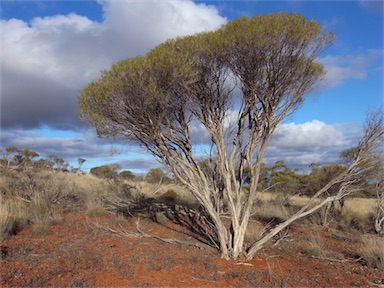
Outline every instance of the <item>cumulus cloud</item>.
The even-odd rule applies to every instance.
[[[1,20],[2,30],[2,85],[1,89],[2,103],[1,124],[3,128],[13,127],[34,128],[43,124],[62,129],[76,129],[79,124],[77,118],[77,96],[84,86],[97,77],[102,69],[108,69],[112,62],[146,53],[151,48],[167,39],[199,32],[217,29],[227,21],[220,16],[214,7],[187,1],[122,2],[118,1],[100,1],[104,11],[103,22],[92,21],[86,17],[75,14],[61,15],[33,19],[28,23],[17,19]]]
[[[43,157],[52,154],[57,155],[69,162],[76,167],[78,157],[86,159],[83,169],[88,170],[93,167],[110,163],[119,163],[123,169],[129,169],[135,173],[142,174],[154,167],[162,167],[160,163],[138,146],[132,145],[114,144],[108,140],[98,138],[90,131],[64,137],[50,137],[41,135],[39,131],[16,129],[0,131],[0,137],[2,141],[0,149],[6,147],[15,146],[21,149],[26,148],[37,152]],[[269,144],[264,161],[269,165],[279,160],[285,161],[290,167],[306,169],[312,163],[328,164],[338,161],[340,152],[355,145],[362,134],[362,127],[354,123],[348,123],[329,125],[317,119],[303,124],[289,123],[281,124],[276,131]],[[195,141],[194,151],[197,157],[205,158],[209,153],[209,147],[206,145],[210,140],[207,134],[200,130],[200,134],[204,134],[203,138],[197,138],[201,141]],[[196,135],[200,135],[198,126],[193,130]]]
[[[340,146],[344,144],[343,136],[339,130],[334,126],[328,125],[321,121],[317,120],[313,120],[313,121],[300,124],[291,123],[285,124],[280,125],[276,131],[273,138],[273,143],[278,144],[280,148],[284,148],[291,149],[289,148],[308,149],[316,149],[333,146]]]
[[[81,157],[85,158],[90,157],[106,157],[112,155],[109,143],[95,137],[94,133],[84,133],[73,136],[53,137],[41,135],[40,131],[33,130],[11,129],[1,131],[0,136],[2,140],[1,144],[2,148],[13,146],[15,146],[22,150],[26,148],[38,152],[43,157],[52,154],[56,155],[68,161]]]
[[[101,69],[108,69],[113,62],[126,58],[144,54],[153,47],[167,39],[217,29],[228,21],[221,16],[215,7],[190,1],[112,1],[100,0],[103,10],[103,19],[99,22],[77,14],[59,15],[41,18],[35,18],[28,22],[16,19],[1,20],[2,32],[1,111],[0,120],[2,130],[0,134],[2,148],[13,146],[30,149],[40,153],[55,154],[69,161],[76,161],[77,157],[105,159],[109,162],[119,162],[126,169],[136,166],[142,169],[154,168],[157,162],[145,156],[135,156],[130,160],[124,162],[120,156],[125,153],[133,155],[141,155],[138,146],[129,151],[118,143],[112,150],[118,151],[111,151],[110,143],[99,139],[92,133],[81,134],[77,137],[44,137],[32,129],[45,125],[62,130],[75,130],[81,127],[77,115],[77,96],[85,85],[98,77]],[[348,127],[331,126],[319,121],[300,124],[284,124],[280,126],[271,142],[266,160],[270,161],[283,159],[288,163],[296,163],[325,162],[335,158],[339,150],[348,144],[349,137],[353,134]],[[333,87],[343,84],[346,79],[365,79],[370,64],[382,55],[382,51],[371,50],[363,55],[327,56],[321,59],[328,71],[323,87]],[[195,125],[191,130],[192,137],[197,145],[203,145],[209,142],[209,136],[200,125]],[[236,112],[235,111],[228,116],[227,128]],[[109,158],[113,153],[115,158]],[[92,164],[85,162],[91,168]]]
[[[331,88],[342,85],[346,80],[351,79],[364,79],[368,76],[371,66],[377,59],[381,59],[383,56],[383,50],[376,50],[372,49],[367,51],[367,53],[354,55],[355,54],[333,56],[335,55],[328,55],[320,59],[320,61],[324,66],[327,72],[324,79],[319,85],[318,89],[322,89]]]
[[[345,149],[355,146],[362,135],[362,128],[361,124],[353,123],[337,123],[331,125],[319,120],[302,123],[283,123],[278,126],[270,141],[265,158],[265,162],[269,165],[279,160],[282,160],[292,167],[301,168],[305,168],[312,163],[327,164],[339,161],[339,153]],[[202,125],[198,124],[191,127],[191,133],[192,139],[196,145],[196,152],[200,157],[205,158],[210,152],[208,145],[210,144],[210,137],[208,133]],[[235,119],[238,114],[234,111],[229,114],[227,122],[229,128],[229,122],[236,123]]]
[[[292,123],[286,123],[279,126],[272,138],[266,154],[265,160],[269,165],[279,160],[283,160],[289,165],[293,167],[308,167],[309,164],[314,163],[327,164],[338,161],[340,152],[355,145],[361,134],[362,128],[353,123],[330,125],[318,120],[313,121],[300,124]]]
[[[164,168],[155,158],[146,156],[145,155],[141,155],[141,157],[136,156],[128,159],[122,160],[118,162],[121,167],[123,167],[123,170],[129,170],[136,174],[144,174],[151,169],[155,168],[159,168],[164,169]]]

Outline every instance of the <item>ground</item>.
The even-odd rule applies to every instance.
[[[167,243],[156,238],[144,237],[137,233],[135,217],[125,220],[112,214],[98,217],[87,217],[84,212],[63,213],[62,222],[50,226],[32,225],[15,235],[4,239],[1,244],[1,287],[182,287],[346,287],[365,287],[380,286],[384,278],[384,272],[378,269],[366,266],[355,257],[358,246],[357,235],[318,227],[310,228],[297,226],[290,228],[286,236],[276,245],[270,245],[249,261],[222,260],[215,250],[191,245]],[[187,231],[171,222],[160,224],[147,219],[140,219],[140,228],[147,234],[197,243],[195,239],[189,235]],[[126,235],[111,232],[101,227],[127,231]]]

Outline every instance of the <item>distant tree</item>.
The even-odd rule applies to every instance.
[[[128,170],[124,170],[126,171],[119,172],[121,173],[119,174],[123,179],[128,180],[134,180],[136,177],[136,175],[132,172]]]
[[[167,176],[168,175],[159,168],[154,168],[149,170],[145,178],[146,181],[150,183],[157,184],[162,184],[171,182],[171,179]]]
[[[55,165],[51,166],[57,170],[66,170],[68,165],[69,164],[65,163],[65,160],[57,156],[58,155],[50,154],[52,155],[48,155],[48,159],[54,163],[54,164]]]
[[[34,161],[33,166],[34,167],[37,169],[52,169],[52,162],[46,159],[42,158],[41,158],[36,161]]]
[[[128,59],[115,63],[109,71],[103,71],[100,79],[89,84],[82,92],[79,99],[81,117],[91,122],[100,137],[125,137],[140,144],[157,157],[192,194],[201,206],[210,231],[207,238],[220,251],[223,258],[237,258],[244,253],[249,259],[278,233],[294,221],[314,212],[329,202],[347,196],[354,182],[349,179],[360,172],[358,168],[362,160],[382,136],[377,119],[370,122],[354,159],[345,171],[335,177],[312,196],[317,199],[335,185],[341,183],[339,191],[316,204],[314,199],[287,220],[272,228],[253,244],[246,246],[244,239],[257,194],[264,154],[276,127],[288,116],[300,107],[308,93],[325,73],[323,66],[317,62],[321,53],[333,43],[333,35],[323,31],[319,24],[294,14],[277,13],[249,18],[243,17],[232,21],[217,31],[167,41],[152,50],[145,56]],[[207,157],[214,160],[215,174],[206,173],[200,165],[201,155],[197,155],[191,133],[192,126],[201,125],[209,136],[211,146]],[[228,207],[230,226],[222,219],[221,208],[225,200]],[[244,170],[249,167],[249,184],[244,194]],[[220,185],[213,184],[220,179]]]
[[[90,173],[95,176],[102,178],[109,179],[116,179],[118,175],[118,173],[117,173],[119,166],[120,168],[119,164],[111,164],[109,165],[104,165],[92,168],[91,167]]]
[[[7,167],[9,167],[11,163],[15,158],[15,156],[19,154],[21,150],[19,149],[15,146],[10,146],[12,147],[8,147],[5,149],[5,153],[4,158],[7,162]]]
[[[312,196],[320,189],[336,176],[345,171],[347,168],[346,166],[336,163],[335,164],[331,164],[323,166],[319,164],[309,166],[312,167],[310,174],[305,177],[306,187],[304,193],[309,196]],[[339,189],[339,185],[335,185],[326,192],[329,194],[334,194]]]
[[[82,158],[78,158],[78,162],[79,166],[77,172],[78,173],[82,172],[81,171],[81,167],[86,160]]]
[[[22,164],[25,165],[31,165],[34,158],[36,158],[40,156],[37,152],[27,149],[23,149],[20,153],[22,157]]]
[[[112,171],[116,172],[116,175],[120,169],[121,171],[121,165],[117,163],[113,163],[108,165]]]
[[[299,192],[301,184],[300,177],[286,165],[284,161],[281,160],[276,162],[270,169],[270,184],[271,188],[275,191],[282,192],[288,194],[294,194]]]

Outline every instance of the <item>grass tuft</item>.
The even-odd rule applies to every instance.
[[[367,266],[376,268],[380,269],[384,269],[384,243],[383,238],[380,237],[375,235],[362,235],[361,237],[361,241],[362,243],[360,248],[358,252],[360,257],[361,256],[364,260],[364,261]]]
[[[0,201],[0,240],[10,235],[16,234],[24,228],[28,224],[29,220],[29,216],[27,212],[26,206],[23,202],[16,200],[3,201],[5,202]]]

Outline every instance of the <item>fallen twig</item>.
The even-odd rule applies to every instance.
[[[119,230],[113,229],[109,227],[101,225],[98,221],[96,222],[89,222],[87,219],[87,224],[92,228],[101,230],[105,232],[109,232],[123,236],[137,238],[145,237],[146,238],[153,238],[167,243],[174,244],[187,245],[196,247],[200,249],[206,249],[207,247],[198,243],[187,241],[178,240],[173,238],[164,238],[154,235],[152,235],[148,234],[141,230],[139,221],[139,217],[136,222],[136,228],[137,232],[128,231],[124,229]]]
[[[362,259],[364,258],[361,257],[357,259],[340,259],[324,257],[316,256],[312,256],[312,258],[334,262],[344,263],[349,262],[358,262]]]
[[[141,230],[139,222],[139,217],[136,222],[136,228],[142,237],[150,238],[154,238],[161,241],[168,243],[175,244],[187,245],[196,247],[201,249],[205,247],[197,243],[193,243],[193,242],[179,240],[172,238],[163,238],[155,235],[151,235],[146,233]]]

